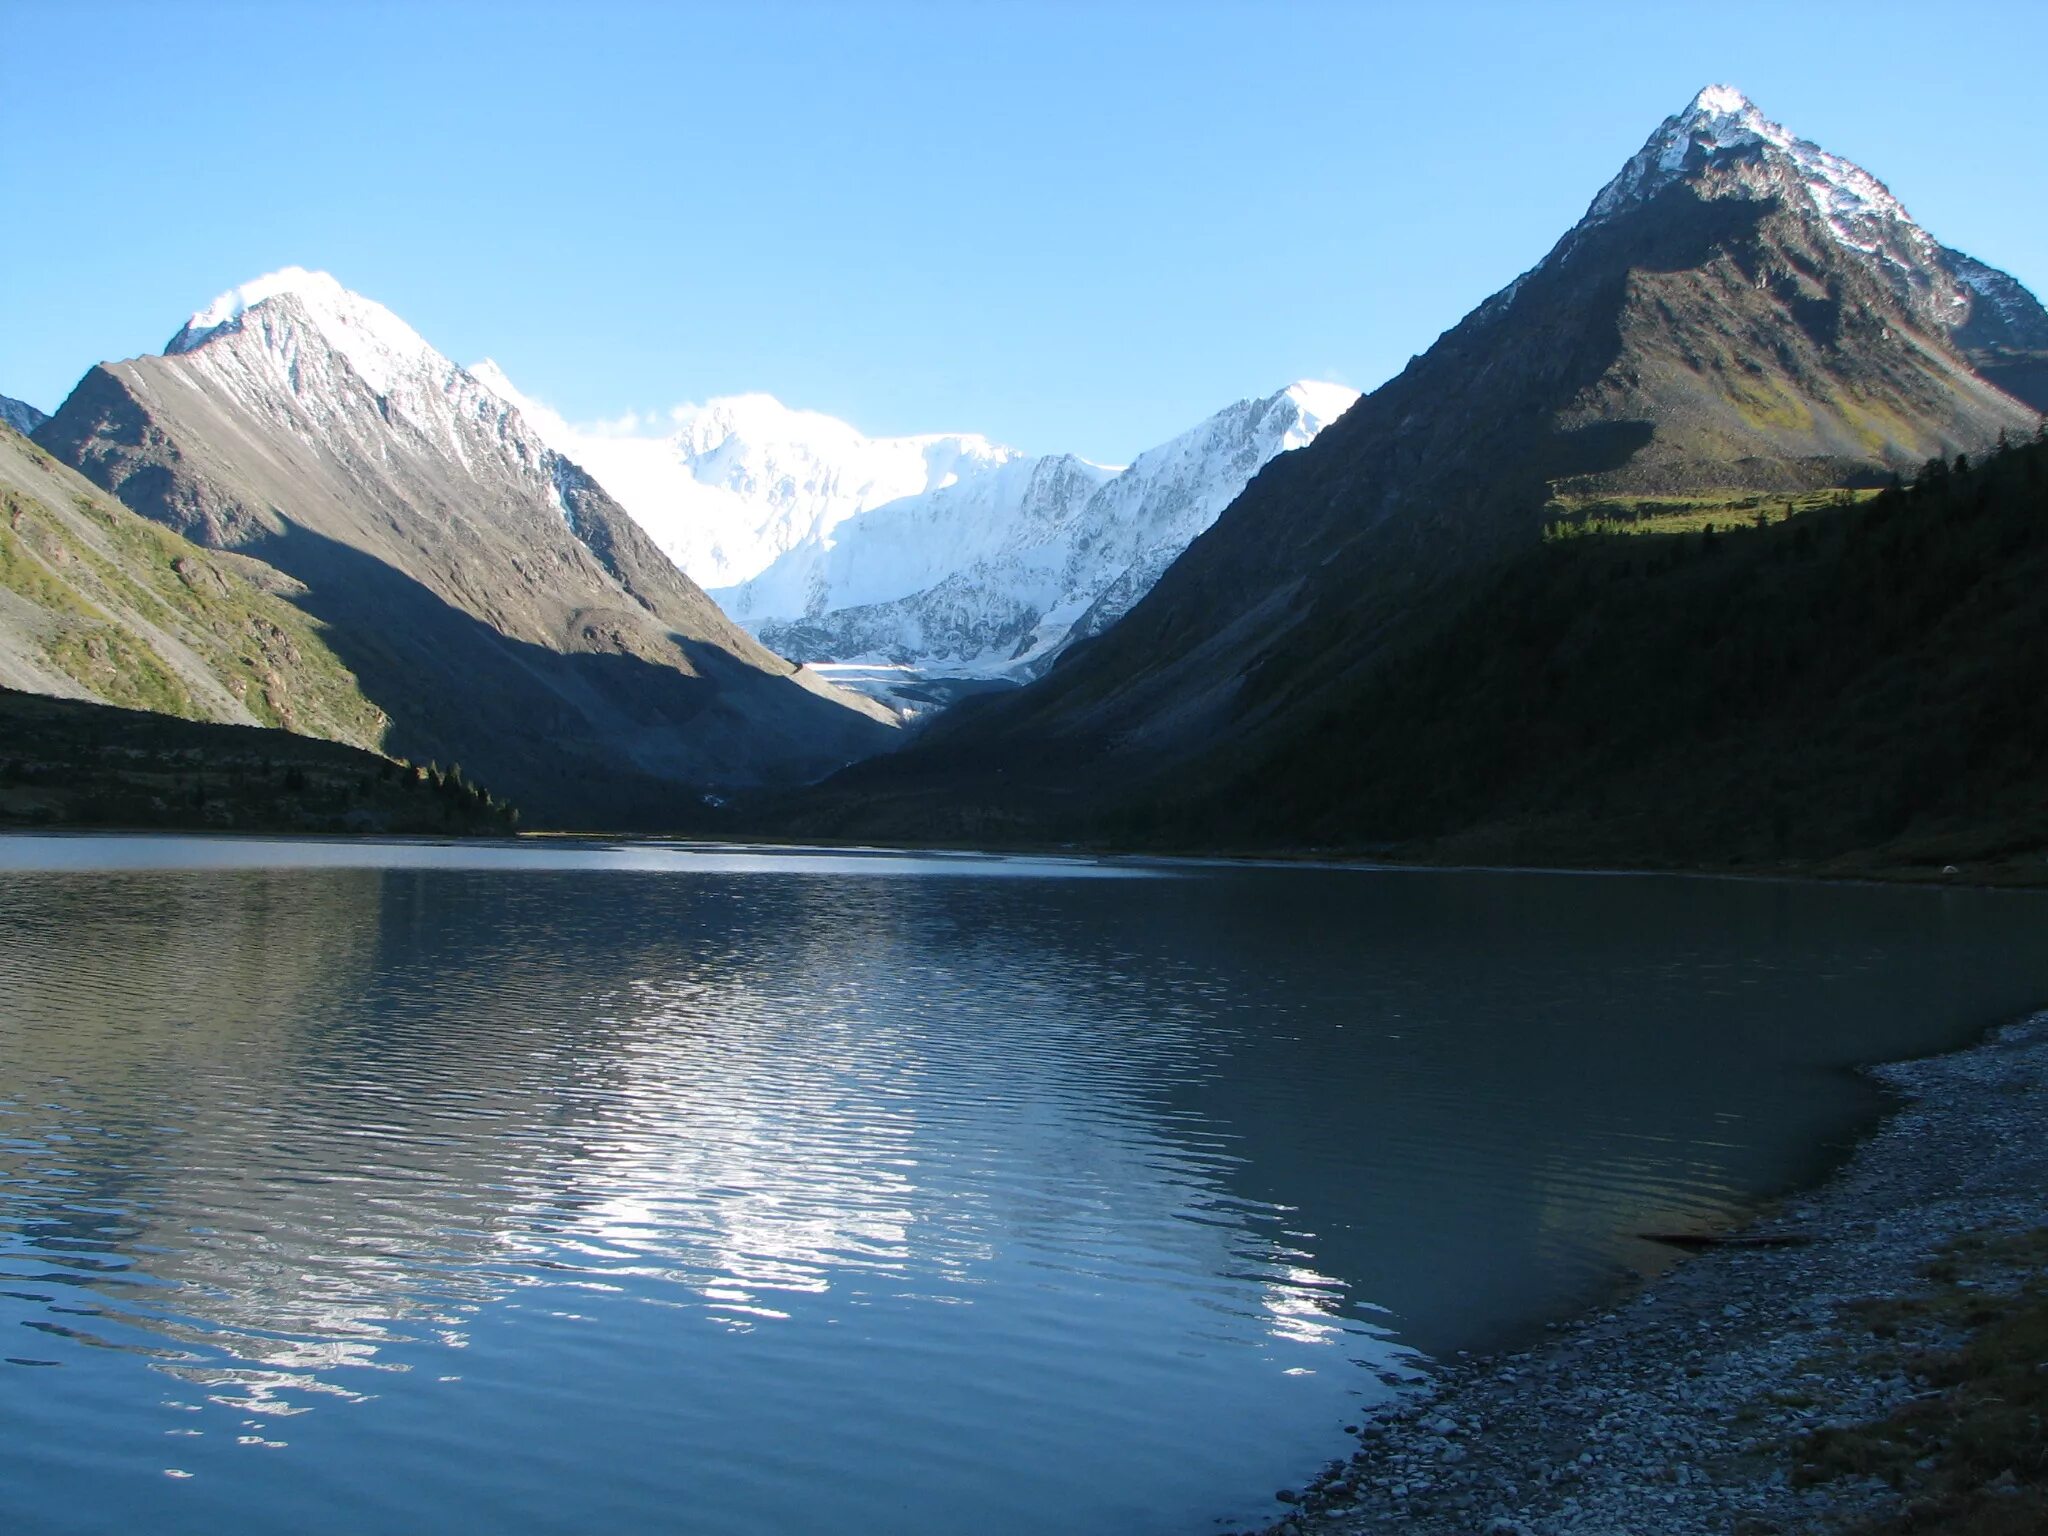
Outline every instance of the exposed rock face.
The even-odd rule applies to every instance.
[[[139,512],[204,544],[257,556],[301,584],[291,601],[322,624],[336,652],[392,721],[385,747],[417,760],[460,761],[543,820],[661,820],[665,808],[725,785],[807,779],[890,744],[887,712],[799,673],[730,623],[586,473],[543,443],[513,407],[431,348],[393,315],[319,274],[286,272],[225,296],[179,331],[164,355],[95,367],[36,439]]]

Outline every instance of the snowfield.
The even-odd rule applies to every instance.
[[[679,566],[770,647],[799,660],[906,668],[925,676],[1027,679],[1074,640],[1101,630],[1130,607],[1274,455],[1308,443],[1358,397],[1342,385],[1302,381],[1263,399],[1240,401],[1122,468],[1063,454],[1030,456],[969,433],[870,438],[843,421],[752,394],[677,409],[660,435],[577,426],[517,390],[493,362],[469,371],[509,403],[559,452],[589,470]]]

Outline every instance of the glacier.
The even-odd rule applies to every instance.
[[[1100,631],[1129,609],[1274,455],[1305,445],[1359,397],[1343,385],[1303,380],[1263,398],[1240,400],[1125,466],[1098,464],[1071,454],[1028,455],[973,433],[869,438],[848,423],[755,393],[678,407],[660,434],[574,425],[522,392],[488,359],[468,372],[517,408],[552,447],[586,467],[670,557],[733,617],[771,647],[914,709],[919,677],[1029,680],[1074,641]]]
[[[724,587],[749,580],[806,539],[827,539],[847,519],[895,501],[972,480],[1025,457],[975,434],[949,434],[872,438],[824,413],[792,409],[766,393],[725,397],[671,411],[665,432],[655,436],[634,430],[638,423],[572,427],[558,412],[518,390],[496,362],[487,358],[467,371],[512,406],[554,447],[583,466],[618,499],[669,558],[703,587]]]

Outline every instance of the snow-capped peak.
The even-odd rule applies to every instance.
[[[1274,455],[1304,445],[1357,399],[1357,391],[1322,381],[1301,381],[1263,398],[1239,400],[1115,471],[1065,455],[1016,460],[979,479],[911,495],[846,518],[826,532],[795,542],[756,578],[712,593],[737,618],[792,655],[864,666],[910,664],[943,675],[1024,677],[1041,670],[1072,641],[1098,631],[1124,613]]]
[[[230,289],[191,316],[164,350],[217,388],[256,403],[291,401],[329,435],[350,436],[384,454],[390,425],[404,421],[432,448],[471,470],[488,461],[503,462],[522,478],[538,482],[563,506],[557,461],[542,424],[525,421],[528,405],[493,364],[488,380],[459,367],[386,307],[350,290],[327,273],[292,266]]]
[[[1302,380],[1289,385],[1282,393],[1294,402],[1306,422],[1306,435],[1304,442],[1347,411],[1360,397],[1360,392],[1354,388],[1328,381]]]
[[[1742,119],[1753,116],[1761,122],[1761,115],[1747,96],[1737,88],[1726,84],[1714,84],[1703,88],[1695,97],[1686,110],[1685,116],[1704,118],[1723,118]]]
[[[356,373],[377,393],[388,393],[396,381],[427,369],[453,368],[422,337],[390,310],[351,291],[327,272],[288,267],[228,290],[192,316],[165,348],[167,356],[194,351],[218,335],[240,328],[248,311],[282,294],[296,298],[328,343],[345,356]]]
[[[846,421],[820,412],[792,407],[767,393],[747,393],[679,407],[671,413],[674,451],[703,483],[738,485],[763,473],[789,474],[829,495],[831,484],[852,492],[864,505],[874,505],[876,493],[835,472],[838,465],[855,465],[855,478],[872,477],[892,494],[934,488],[1021,458],[1020,452],[973,433],[943,433],[871,438]],[[821,466],[833,465],[822,482],[814,478]]]
[[[1742,92],[1729,85],[1711,85],[1699,92],[1683,111],[1666,119],[1593,202],[1586,218],[1593,223],[1637,205],[1721,154],[1752,150],[1787,161],[1817,211],[1838,242],[1869,255],[1892,252],[1901,245],[1929,246],[1910,254],[1925,260],[1933,245],[1883,183],[1854,163],[1820,148],[1767,118]]]
[[[983,479],[1026,457],[979,434],[951,433],[871,438],[850,423],[821,412],[793,407],[766,393],[735,394],[593,426],[570,425],[559,413],[521,393],[495,364],[485,361],[468,370],[486,390],[515,409],[549,446],[585,467],[625,506],[677,565],[707,587],[750,580],[804,539],[824,538],[844,519],[893,501]]]

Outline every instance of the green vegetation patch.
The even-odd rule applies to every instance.
[[[383,739],[389,720],[362,692],[359,682],[328,645],[318,623],[181,537],[99,496],[75,492],[68,503],[0,491],[0,583],[53,614],[92,623],[89,631],[61,634],[44,647],[65,673],[112,702],[194,718],[206,712],[131,621],[140,620],[190,646],[212,675],[262,724],[373,747]],[[125,625],[126,639],[110,635],[109,625]]]
[[[49,638],[44,651],[62,672],[109,703],[190,719],[202,717],[180,680],[151,649],[114,624],[101,624],[67,629]]]
[[[1595,497],[1556,495],[1545,507],[1544,538],[1548,541],[1584,536],[1679,534],[1753,526],[1766,527],[1818,510],[1848,508],[1879,494],[1876,490],[1838,488],[1808,492],[1778,494],[1734,491],[1686,496]]]
[[[0,584],[39,606],[61,614],[103,620],[103,616],[50,571],[21,535],[28,524],[28,514],[10,494],[0,501],[0,561]]]

